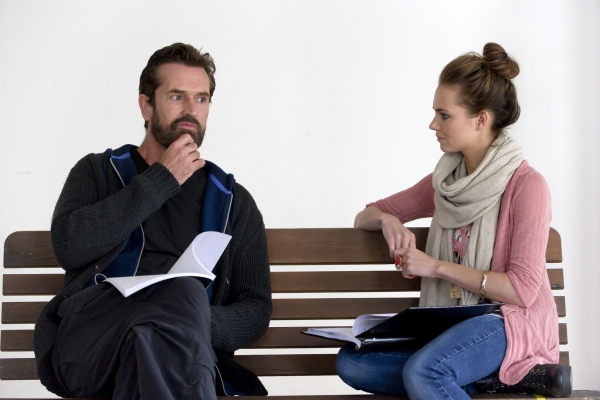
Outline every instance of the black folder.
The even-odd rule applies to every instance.
[[[476,305],[456,306],[412,307],[397,314],[382,315],[374,314],[366,314],[357,318],[352,327],[314,328],[309,328],[301,333],[333,340],[354,343],[358,349],[364,346],[372,347],[388,347],[396,349],[416,350],[452,326],[470,318],[496,312],[505,303],[484,303]],[[355,329],[363,332],[354,336]]]
[[[470,318],[487,314],[492,313],[500,308],[505,303],[485,303],[476,305],[458,306],[411,307],[389,318],[383,322],[356,336],[363,341],[387,339],[416,339],[420,341],[427,341],[432,339],[454,325]]]

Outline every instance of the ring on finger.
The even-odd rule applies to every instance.
[[[405,266],[405,263],[403,259],[403,256],[397,256],[395,260],[395,268],[400,271],[402,271],[404,266]]]

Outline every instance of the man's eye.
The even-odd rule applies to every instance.
[[[181,100],[182,98],[182,96],[180,95],[173,95],[171,98],[174,100]]]
[[[205,97],[200,97],[196,100],[200,103],[203,103],[207,101],[207,98]]]

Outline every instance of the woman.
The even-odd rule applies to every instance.
[[[499,370],[499,379],[506,385],[518,384],[535,365],[557,363],[559,359],[558,318],[546,270],[545,253],[551,216],[550,195],[545,179],[524,160],[520,146],[503,131],[518,119],[520,111],[512,79],[519,73],[519,66],[497,43],[487,43],[482,54],[468,53],[450,62],[441,73],[433,104],[435,115],[429,127],[435,132],[443,154],[433,172],[411,188],[369,205],[356,216],[355,226],[367,230],[382,230],[399,270],[406,279],[422,278],[420,306],[475,304],[484,301],[503,302],[501,313],[473,318],[451,328],[419,350],[360,351],[345,345],[338,354],[337,365],[339,376],[354,388],[376,393],[407,394],[412,399],[470,399],[465,391],[474,391],[473,383]],[[422,217],[432,217],[425,254],[416,249],[415,236],[402,224]]]

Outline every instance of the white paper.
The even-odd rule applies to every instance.
[[[217,262],[230,240],[232,236],[222,233],[209,231],[199,234],[192,242],[172,267],[167,274],[120,277],[109,278],[104,281],[112,284],[126,297],[146,287],[158,282],[168,279],[185,276],[192,276],[214,280],[215,276],[212,271]]]
[[[388,319],[398,314],[394,313],[389,314],[365,314],[357,317],[353,324],[352,328],[352,332],[355,337],[362,333],[378,325]]]
[[[360,349],[361,341],[353,336],[351,327],[340,327],[336,328],[332,327],[330,328],[308,328],[306,332],[311,335],[319,336],[325,338],[353,343]]]
[[[313,335],[335,340],[339,340],[355,344],[357,348],[360,348],[362,344],[361,340],[355,337],[360,334],[383,322],[396,314],[364,314],[355,319],[352,327],[335,327],[313,328],[308,328],[306,333]]]

